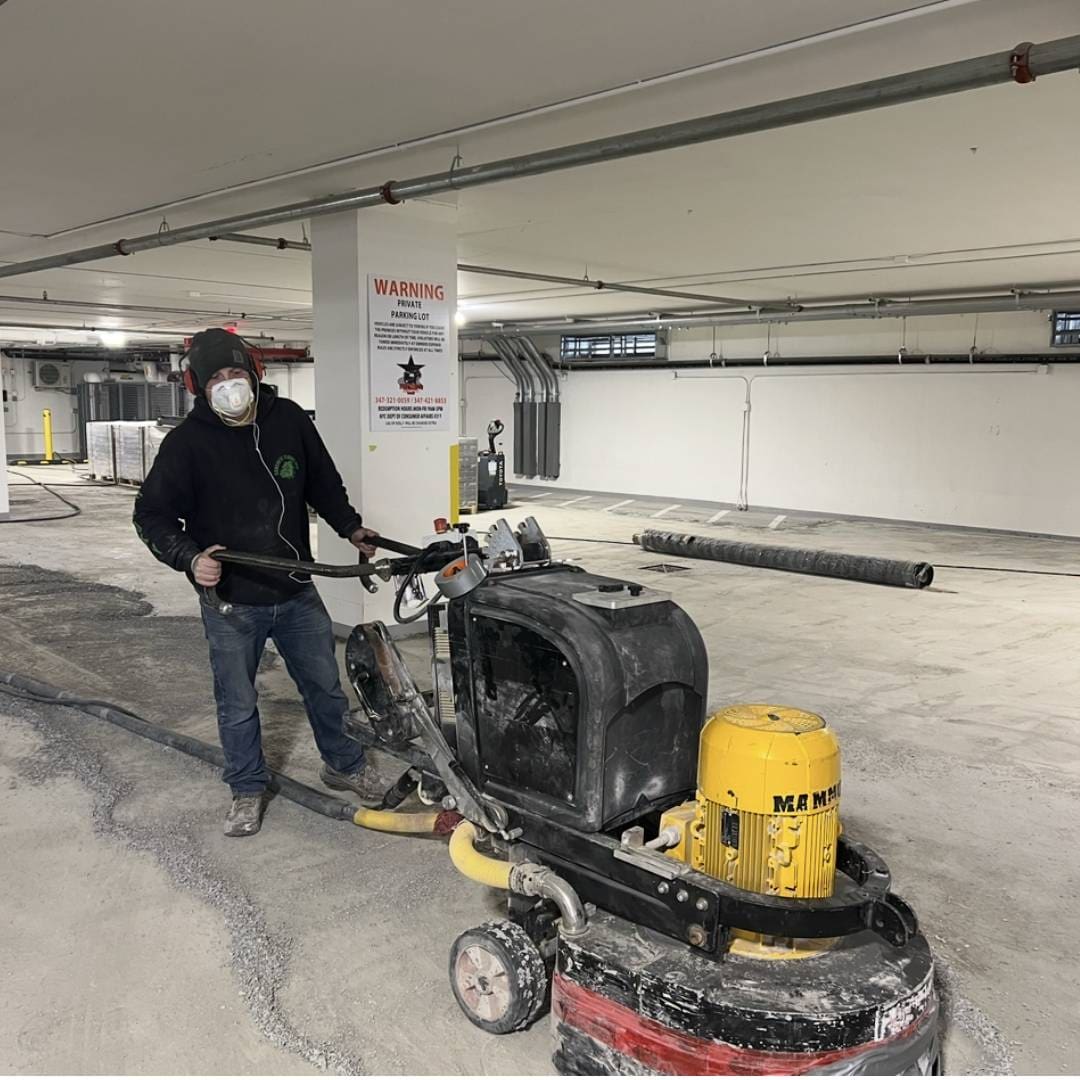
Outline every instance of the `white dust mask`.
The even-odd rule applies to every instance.
[[[211,404],[215,412],[223,416],[235,419],[242,417],[246,414],[253,400],[253,394],[250,382],[247,378],[236,378],[222,381],[211,388]]]

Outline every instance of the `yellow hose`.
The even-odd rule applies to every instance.
[[[360,808],[353,817],[354,824],[369,829],[386,832],[418,834],[434,832],[439,812],[401,813]]]
[[[510,882],[511,863],[478,853],[473,846],[476,834],[475,825],[464,819],[452,833],[449,843],[449,853],[454,866],[465,876],[477,882],[493,888],[508,890]]]

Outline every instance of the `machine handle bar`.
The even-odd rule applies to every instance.
[[[335,578],[382,576],[380,567],[376,564],[367,562],[340,565],[309,561],[300,561],[274,556],[246,553],[227,549],[214,552],[211,557],[221,562],[286,573],[298,572],[316,576]]]

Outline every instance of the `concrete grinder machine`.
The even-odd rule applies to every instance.
[[[878,854],[843,833],[840,818],[841,773],[838,740],[820,716],[782,705],[734,705],[705,718],[709,667],[702,637],[691,618],[663,592],[556,561],[538,524],[530,517],[515,532],[502,520],[483,535],[450,530],[420,548],[380,539],[398,557],[347,568],[305,564],[312,572],[396,582],[395,618],[402,623],[426,617],[434,690],[421,694],[387,627],[379,621],[356,626],[347,642],[346,669],[361,706],[347,721],[350,736],[399,760],[407,768],[384,803],[391,810],[415,791],[425,803],[462,815],[449,843],[452,861],[468,877],[506,891],[506,918],[466,930],[455,941],[449,962],[450,987],[469,1021],[493,1034],[522,1030],[550,1008],[556,1045],[553,1061],[562,1074],[939,1074],[938,1008],[930,950],[910,907],[892,891],[889,870]],[[269,567],[279,560],[221,552],[219,558]],[[421,601],[423,575],[434,572],[436,592]]]

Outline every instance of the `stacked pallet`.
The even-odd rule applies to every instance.
[[[141,485],[152,466],[160,446],[169,429],[160,426],[154,421],[110,421],[89,421],[86,426],[87,438],[87,450],[91,477],[98,480]]]

